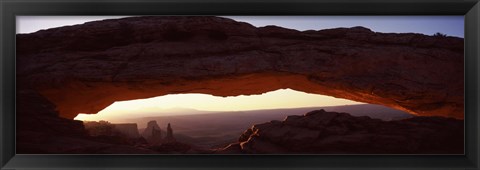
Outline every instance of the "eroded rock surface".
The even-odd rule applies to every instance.
[[[89,136],[81,121],[72,120],[65,118],[59,117],[54,105],[45,98],[32,90],[18,90],[16,98],[18,99],[16,117],[16,153],[19,154],[106,154],[110,153],[137,154],[152,154],[157,152],[150,150],[131,146],[122,139],[113,137],[93,137]]]
[[[246,153],[267,154],[290,153],[335,154],[434,154],[438,153],[463,154],[464,150],[464,130],[463,121],[451,118],[435,117],[416,117],[393,121],[383,121],[379,119],[372,119],[366,116],[360,117],[353,117],[346,113],[327,112],[323,110],[308,112],[303,116],[289,116],[283,121],[273,121],[256,125],[244,132],[240,137],[238,143],[232,144],[225,148],[217,151],[217,153]]]
[[[127,137],[132,138],[139,138],[141,137],[139,133],[138,128],[136,123],[123,123],[121,124],[114,124],[114,130],[119,133]]]
[[[147,122],[147,126],[146,128],[142,133],[142,137],[144,137],[147,141],[149,144],[153,145],[161,143],[163,137],[162,132],[160,128],[155,120],[154,120]]]
[[[34,88],[56,105],[61,116],[72,119],[79,113],[96,113],[116,101],[145,98],[177,93],[205,93],[220,96],[228,96],[258,94],[283,88],[338,97],[368,103],[384,105],[418,115],[463,118],[464,101],[463,80],[463,39],[454,37],[432,36],[410,33],[395,34],[377,33],[362,27],[342,28],[313,31],[299,31],[272,26],[257,28],[249,24],[218,17],[137,17],[90,22],[85,24],[44,30],[34,33],[17,35],[17,85],[21,88]]]
[[[167,128],[166,137],[164,138],[164,142],[167,143],[172,143],[176,142],[176,138],[175,140],[173,133],[173,129],[171,127],[170,123],[168,123]]]

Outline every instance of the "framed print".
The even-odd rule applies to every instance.
[[[177,169],[196,168],[241,169],[269,168],[298,169],[364,168],[401,169],[478,169],[479,162],[478,129],[478,72],[479,8],[478,1],[409,2],[405,1],[373,2],[288,1],[272,2],[248,1],[244,2],[148,1],[117,1],[101,2],[79,1],[6,1],[1,3],[2,13],[2,70],[1,161],[3,169],[42,168],[162,168]]]

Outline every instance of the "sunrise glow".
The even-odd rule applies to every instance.
[[[103,110],[96,114],[80,114],[74,119],[79,120],[95,121],[100,120],[106,120],[114,122],[128,118],[173,115],[177,115],[196,114],[194,113],[189,113],[189,110],[210,111],[235,111],[256,110],[267,109],[290,108],[308,107],[329,106],[349,105],[354,104],[362,104],[358,102],[321,95],[305,93],[289,89],[282,89],[269,92],[259,95],[243,95],[232,97],[219,97],[206,94],[174,94],[145,99],[116,102]]]

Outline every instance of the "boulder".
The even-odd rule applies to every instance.
[[[283,121],[274,121],[255,125],[251,128],[245,131],[240,137],[238,142],[217,151],[217,153],[238,153],[261,154],[278,154],[282,153],[297,154],[464,154],[464,124],[462,120],[440,117],[414,117],[401,120],[385,121],[378,119],[373,119],[365,116],[361,117],[353,117],[346,113],[327,112],[323,110],[316,110],[308,113],[302,116],[289,116]]]

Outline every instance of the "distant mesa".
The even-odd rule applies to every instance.
[[[150,145],[160,145],[162,144],[176,142],[176,140],[174,136],[173,135],[173,130],[171,127],[170,123],[168,123],[167,130],[165,138],[163,138],[162,133],[162,131],[157,123],[157,121],[153,120],[148,122],[147,127],[143,132],[142,135]]]
[[[114,126],[114,131],[123,135],[129,138],[139,138],[140,136],[139,131],[138,133],[138,128],[136,123],[125,123],[121,124],[113,124]]]
[[[161,143],[162,137],[161,130],[160,128],[155,120],[151,120],[153,121],[149,121],[147,125],[147,128],[143,131],[142,136],[146,139],[148,143],[152,145]]]
[[[87,121],[83,122],[84,125],[90,136],[120,136],[133,139],[135,138],[139,138],[140,136],[137,125],[136,123],[130,123],[114,124],[107,121],[102,120],[97,122],[95,121]]]
[[[157,122],[153,120],[148,123],[147,127],[142,134],[153,134],[144,136],[148,144],[146,148],[162,154],[174,154],[197,153],[211,153],[212,151],[196,148],[189,144],[179,142],[175,139],[172,128],[170,123],[168,123],[167,128],[166,135],[163,139],[161,133],[162,132],[158,126]]]

